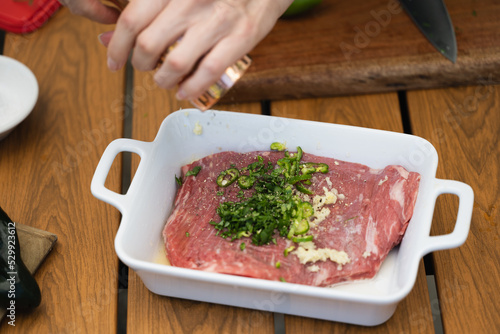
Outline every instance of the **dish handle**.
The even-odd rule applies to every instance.
[[[434,204],[440,194],[453,194],[458,196],[459,202],[457,217],[454,229],[451,233],[437,236],[428,236],[426,242],[424,242],[423,255],[427,254],[434,251],[439,250],[455,248],[461,246],[466,240],[469,232],[471,221],[473,206],[474,196],[472,188],[467,184],[457,181],[452,180],[436,179],[433,190]]]
[[[145,160],[146,155],[148,154],[151,148],[151,143],[123,138],[112,141],[105,150],[96,168],[91,184],[91,191],[94,196],[99,199],[114,206],[123,214],[127,207],[130,200],[130,191],[132,187],[132,183],[126,194],[119,194],[105,187],[105,182],[113,162],[118,154],[124,152],[130,152],[138,154],[141,158],[141,161]]]

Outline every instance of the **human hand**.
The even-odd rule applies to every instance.
[[[133,48],[132,64],[137,70],[146,71],[153,70],[170,45],[178,41],[176,47],[167,54],[153,78],[160,87],[170,89],[179,84],[177,99],[192,99],[202,94],[208,87],[219,79],[225,69],[251,50],[263,38],[267,35],[283,12],[288,8],[292,0],[158,0],[150,1],[132,0],[118,18],[116,29],[111,37],[108,48],[108,67],[115,71],[123,67],[127,60],[129,53]]]
[[[119,16],[119,11],[113,8],[105,6],[98,0],[58,0],[62,5],[68,7],[69,10],[74,14],[86,17],[94,21],[105,24],[111,24],[116,22]]]

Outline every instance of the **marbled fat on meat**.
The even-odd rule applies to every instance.
[[[202,167],[198,175],[185,178],[176,196],[172,212],[166,223],[163,233],[167,257],[172,265],[186,268],[272,280],[284,280],[288,282],[318,286],[327,286],[340,282],[373,277],[390,250],[400,242],[412,215],[418,191],[420,177],[418,173],[406,171],[403,167],[392,165],[378,171],[363,165],[304,153],[302,162],[323,162],[329,165],[328,174],[314,173],[310,188],[314,194],[324,195],[324,189],[334,189],[345,196],[334,204],[324,205],[331,211],[326,219],[311,228],[308,234],[313,234],[316,248],[326,248],[346,252],[350,261],[344,265],[328,260],[301,264],[295,251],[284,257],[284,249],[295,244],[290,240],[277,236],[277,244],[258,246],[251,244],[250,238],[244,238],[231,242],[216,235],[217,231],[209,222],[221,220],[215,211],[221,201],[239,201],[236,195],[240,189],[235,182],[227,188],[221,188],[215,183],[219,173],[234,164],[239,169],[255,161],[258,155],[274,163],[283,156],[283,152],[252,152],[248,153],[222,152],[205,157],[182,168],[182,175],[197,165]],[[242,241],[247,245],[244,250],[239,249]],[[223,190],[223,197],[216,194]],[[280,266],[275,268],[278,261]]]

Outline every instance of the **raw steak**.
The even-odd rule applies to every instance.
[[[317,249],[332,249],[347,253],[350,261],[342,265],[329,259],[301,264],[295,251],[284,257],[284,249],[295,244],[291,241],[276,234],[277,244],[258,246],[251,244],[249,237],[233,241],[216,236],[217,230],[208,222],[221,220],[215,211],[221,201],[239,201],[236,195],[240,189],[235,182],[227,188],[221,188],[215,183],[219,173],[234,164],[239,169],[255,161],[257,156],[262,156],[265,162],[270,161],[274,163],[283,156],[283,152],[254,152],[242,154],[233,152],[221,152],[201,159],[182,168],[183,175],[195,166],[202,166],[198,175],[185,178],[176,196],[172,213],[166,223],[163,234],[168,258],[172,265],[199,270],[319,286],[327,286],[344,281],[373,277],[390,250],[401,241],[414,209],[420,177],[419,173],[409,172],[400,166],[391,166],[378,170],[362,165],[304,153],[302,162],[323,162],[329,165],[328,174],[314,173],[309,188],[314,194],[324,195],[326,190],[336,189],[339,195],[336,203],[325,205],[331,213],[307,233],[314,235],[314,243]],[[245,242],[247,248],[240,250],[241,242]],[[224,196],[216,194],[223,190]]]

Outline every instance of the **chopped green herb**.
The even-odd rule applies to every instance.
[[[323,163],[302,163],[303,152],[301,148],[297,146],[297,153],[291,155],[288,151],[284,151],[284,157],[278,160],[274,166],[271,162],[265,163],[261,156],[257,156],[255,161],[238,170],[232,163],[230,168],[221,172],[217,179],[217,185],[224,188],[237,181],[241,190],[236,194],[240,201],[228,201],[220,203],[216,211],[220,218],[219,222],[209,221],[217,231],[216,235],[234,240],[249,236],[253,245],[264,245],[272,242],[276,244],[276,234],[291,239],[312,238],[312,236],[298,237],[310,231],[308,219],[314,212],[312,205],[293,193],[293,187],[306,194],[313,194],[301,183],[310,181],[312,174],[317,172],[324,173],[328,172],[328,165]],[[278,143],[273,143],[270,149],[281,149],[285,145]],[[251,195],[246,197],[244,191],[252,187]]]
[[[281,265],[281,264],[278,260],[275,265],[276,268],[279,269]]]
[[[472,14],[475,18],[477,15],[477,14],[476,10],[474,10],[473,9]]]
[[[293,196],[290,188],[286,186],[283,178],[270,176],[266,174],[266,182],[260,180],[256,182],[255,186],[257,190],[251,197],[243,199],[239,202],[232,202],[230,201],[221,203],[217,209],[217,213],[221,218],[221,222],[211,222],[214,227],[219,230],[221,236],[226,237],[238,237],[238,233],[242,231],[247,232],[252,235],[252,243],[258,245],[268,244],[273,241],[273,236],[276,229],[281,236],[286,236],[288,232],[290,225],[298,211],[298,205],[303,202],[297,196]]]
[[[185,233],[186,237],[189,237],[190,236],[189,232],[187,232]]]
[[[282,277],[281,277],[278,279],[282,282],[286,282],[286,280]]]
[[[224,194],[224,192],[222,191],[217,191],[216,195],[219,196],[223,196]]]
[[[240,245],[240,250],[243,251],[245,249],[246,245],[243,241]]]
[[[175,179],[176,183],[180,186],[182,186],[182,179],[178,177],[175,175]]]
[[[195,176],[200,172],[201,168],[201,166],[197,166],[187,172],[186,173],[185,175],[186,177],[191,176]]]

